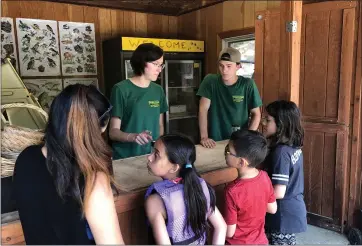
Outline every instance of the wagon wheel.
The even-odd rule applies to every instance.
[[[362,233],[359,229],[355,228],[351,228],[348,233],[348,239],[351,245],[361,245],[362,243]]]

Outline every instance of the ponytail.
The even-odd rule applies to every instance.
[[[208,212],[208,207],[207,200],[204,193],[202,186],[200,182],[199,175],[194,167],[190,164],[186,164],[181,167],[180,173],[180,177],[182,177],[184,188],[184,197],[187,216],[187,226],[191,227],[197,238],[203,237],[208,227],[208,224],[206,219],[206,215],[209,211]],[[215,194],[213,189],[208,186],[210,197],[210,209],[212,213],[215,208]]]
[[[195,168],[193,164],[196,159],[196,150],[195,146],[189,138],[181,135],[170,135],[172,134],[160,136],[160,139],[165,146],[167,155],[170,162],[180,165],[179,178],[181,176],[184,187],[184,196],[187,218],[187,222],[184,229],[185,230],[190,227],[197,238],[204,237],[204,234],[209,226],[207,220],[207,214],[215,210],[216,197],[213,188],[207,184],[210,197],[210,210],[208,210],[207,198],[204,193],[200,180],[200,176]]]

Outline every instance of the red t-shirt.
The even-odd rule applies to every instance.
[[[226,242],[233,245],[238,244],[269,244],[265,234],[264,228],[267,205],[268,204],[276,201],[272,184],[268,175],[265,171],[259,171],[259,173],[256,177],[249,179],[238,179],[228,184],[225,190],[225,205],[224,218],[228,226],[236,224],[236,228],[234,236],[231,238],[226,238]]]

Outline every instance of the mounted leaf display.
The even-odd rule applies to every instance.
[[[16,45],[15,42],[13,18],[3,17],[1,19],[1,63],[4,64],[5,62],[4,58],[9,58],[14,68],[18,71],[19,71],[19,69],[17,59]]]
[[[96,43],[95,36],[94,24],[88,23],[64,22],[59,21],[59,25],[60,47],[61,52],[62,70],[62,76],[87,75],[96,75],[97,73]]]
[[[58,45],[57,21],[29,19],[16,18],[19,55],[20,73],[22,77],[31,76],[56,76],[60,75],[60,61]]]
[[[62,80],[60,79],[24,79],[23,81],[28,90],[37,98],[39,103],[46,112],[48,112],[51,104],[53,100],[62,90]]]

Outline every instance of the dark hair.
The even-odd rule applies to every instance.
[[[239,130],[232,133],[230,140],[232,141],[237,156],[244,158],[249,162],[249,167],[255,167],[259,165],[259,164],[263,162],[268,152],[268,148],[267,141],[264,136],[260,133],[256,131],[250,130]]]
[[[280,100],[270,103],[266,108],[266,112],[274,118],[277,128],[276,134],[270,137],[271,145],[274,146],[280,144],[284,144],[293,147],[303,147],[304,131],[301,122],[301,114],[299,109],[295,103],[291,101]]]
[[[135,75],[140,76],[144,73],[144,69],[146,65],[147,62],[151,62],[155,61],[159,59],[163,56],[163,51],[159,46],[155,45],[152,43],[146,43],[139,45],[133,53],[131,58],[130,61],[133,71]]]
[[[200,177],[194,165],[196,158],[196,149],[194,144],[188,137],[177,134],[167,134],[169,135],[164,135],[159,138],[163,143],[165,147],[167,156],[170,162],[176,164],[180,164],[180,170],[179,175],[182,179],[184,187],[184,195],[187,217],[187,223],[184,229],[189,226],[190,226],[195,234],[198,238],[203,237],[208,227],[208,221],[205,219],[208,212],[207,207],[207,201],[200,182],[199,177]],[[213,213],[215,208],[216,198],[213,188],[208,184],[207,184],[210,196],[210,207]],[[186,164],[191,164],[193,168],[186,168]]]
[[[104,140],[102,136],[100,128],[106,126],[110,117],[109,113],[111,106],[108,100],[93,86],[88,86],[77,84],[66,87],[53,101],[50,108],[49,117],[45,133],[45,143],[47,150],[47,156],[46,161],[47,167],[53,178],[56,189],[60,197],[64,199],[66,195],[74,198],[82,207],[84,212],[90,194],[93,188],[97,172],[102,172],[106,174],[113,186],[115,183],[112,174],[112,154],[111,150]],[[84,187],[79,185],[84,183]]]

